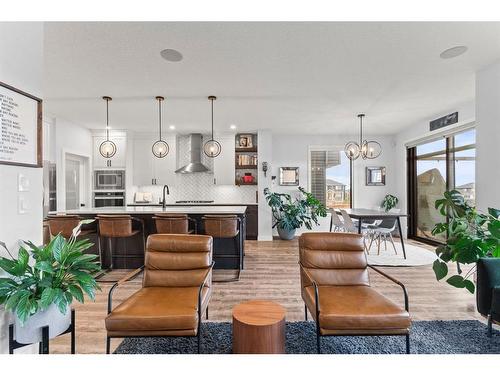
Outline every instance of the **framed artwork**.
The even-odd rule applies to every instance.
[[[42,100],[36,97],[4,83],[0,82],[0,164],[33,167],[42,167]]]
[[[280,167],[280,177],[279,184],[282,186],[298,186],[299,184],[299,168],[297,167]]]
[[[366,185],[369,186],[383,186],[385,185],[386,177],[386,167],[366,167]]]
[[[240,148],[253,148],[253,138],[252,134],[240,134],[238,138],[238,143],[237,147]]]

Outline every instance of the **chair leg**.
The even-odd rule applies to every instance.
[[[390,232],[389,234],[389,238],[392,245],[394,249],[396,255],[397,255],[397,251],[395,245],[392,234]]]
[[[206,320],[210,319],[209,318],[209,310],[207,305],[206,312]]]
[[[110,342],[111,338],[109,337],[107,337],[106,340],[106,354],[110,354]]]
[[[305,320],[306,322],[308,319],[308,313],[307,306],[308,305],[304,304]]]
[[[331,217],[330,226],[330,230],[328,231],[332,232],[333,224],[333,216]],[[332,215],[334,214],[336,213],[332,213]]]
[[[490,313],[488,317],[487,332],[487,336],[491,338],[492,336],[492,314]]]
[[[410,336],[408,333],[406,336],[406,354],[410,354]]]
[[[317,349],[317,354],[321,354],[321,339],[320,341],[321,336],[320,336],[319,332],[316,333]]]

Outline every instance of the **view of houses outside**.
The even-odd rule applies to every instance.
[[[452,168],[449,174],[454,181],[446,181],[447,171],[447,159],[446,142],[444,138],[417,146],[417,236],[442,241],[445,235],[433,236],[431,232],[435,224],[443,221],[443,217],[435,208],[435,200],[442,198],[446,190],[455,189],[462,193],[469,204],[475,205],[475,130],[471,129],[453,136],[454,149],[448,150],[448,157],[451,162],[448,167]]]
[[[336,165],[328,167],[326,170],[326,204],[327,208],[350,208],[350,163],[349,161],[343,152],[339,152],[339,157],[340,163]]]

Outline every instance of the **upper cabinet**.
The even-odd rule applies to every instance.
[[[138,138],[133,140],[133,184],[139,186],[156,185],[173,184],[175,180],[175,169],[176,165],[175,160],[175,136],[169,136],[164,139],[169,145],[170,149],[168,154],[163,158],[158,158],[153,155],[152,150],[152,146],[155,140],[153,137],[149,138]]]
[[[93,136],[93,164],[94,168],[126,168],[126,136],[110,136],[110,140],[114,142],[116,146],[116,152],[114,156],[110,158],[106,158],[101,155],[99,151],[99,145],[106,140],[106,136]]]
[[[235,156],[234,135],[224,135],[222,136],[215,137],[217,141],[221,144],[222,149],[220,155],[214,158],[213,162],[214,184],[219,185],[235,185]]]

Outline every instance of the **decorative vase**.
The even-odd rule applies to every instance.
[[[43,341],[42,340],[42,327],[49,326],[49,339],[56,337],[67,330],[71,323],[71,310],[69,305],[65,314],[61,313],[55,304],[51,304],[47,309],[40,311],[29,317],[27,321],[23,324],[16,315],[15,318],[15,338],[17,342],[24,344],[29,344]]]
[[[289,230],[282,228],[281,228],[278,224],[277,229],[280,239],[285,240],[290,240],[294,239],[296,230],[297,229]]]

